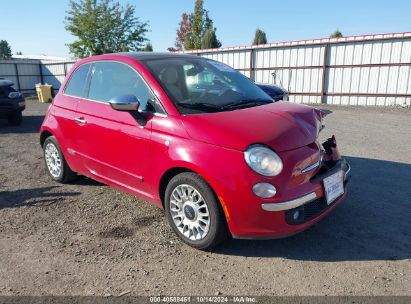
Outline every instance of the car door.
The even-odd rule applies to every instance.
[[[156,98],[141,76],[131,67],[127,64],[115,61],[98,61],[93,64],[87,98],[80,101],[77,108],[76,119],[79,129],[76,139],[77,153],[81,156],[84,166],[90,175],[102,180],[136,192],[140,194],[149,196],[149,191],[143,181],[148,167],[149,144],[151,132],[151,122],[149,118],[146,125],[140,125],[130,113],[114,110],[108,103],[111,98],[126,94],[132,94],[138,97],[140,102],[140,110],[145,111],[152,109],[152,101]]]
[[[75,112],[80,100],[85,97],[87,85],[91,64],[84,64],[75,68],[75,70],[70,74],[70,78],[66,82],[62,94],[59,94],[54,100],[50,115],[55,119],[57,132],[55,134],[65,156],[72,169],[77,172],[81,172],[82,164],[78,157],[73,152],[75,149],[75,141],[77,126],[75,120]]]

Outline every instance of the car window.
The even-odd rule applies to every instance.
[[[76,69],[69,80],[69,81],[65,88],[64,93],[64,94],[77,97],[85,97],[85,90],[88,72],[89,72],[90,64],[85,64]]]
[[[93,100],[106,102],[115,97],[128,94],[134,95],[140,100],[140,109],[144,111],[157,112],[163,112],[157,100],[150,89],[140,75],[133,69],[126,64],[115,62],[96,62],[94,65],[90,84],[88,98]]]
[[[185,72],[185,84],[188,88],[188,92],[192,94],[195,93],[202,93],[212,91],[213,89],[217,91],[221,89],[222,86],[226,86],[229,89],[234,89],[230,84],[230,80],[223,77],[215,74],[206,67],[203,71],[191,76],[190,72],[196,67],[190,64],[191,65],[184,65],[183,68]]]
[[[219,62],[202,58],[183,56],[157,59],[146,59],[141,61],[150,71],[182,114],[194,114],[206,112],[213,112],[228,111],[240,108],[258,106],[273,102],[272,99],[249,79],[229,66]]]

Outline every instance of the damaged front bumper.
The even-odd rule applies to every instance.
[[[313,192],[289,201],[272,203],[265,203],[261,204],[261,208],[266,211],[282,211],[294,209],[300,207],[317,199],[318,199],[316,192]],[[341,170],[344,172],[344,184],[349,180],[350,176],[351,168],[349,164],[346,160],[342,158],[336,162],[335,166],[328,170],[324,171],[320,170],[319,173],[314,176],[311,180],[313,182],[317,181],[321,181],[330,176],[336,173]]]
[[[229,223],[233,238],[258,239],[267,239],[288,237],[304,231],[325,217],[344,201],[348,192],[347,184],[350,178],[351,168],[348,162],[339,155],[335,138],[331,137],[323,145],[323,149],[318,152],[319,145],[314,144],[280,155],[292,163],[290,178],[280,190],[277,199],[261,199],[255,204],[255,197],[248,197],[246,192],[242,200],[236,204],[238,208],[229,210],[233,213],[232,219]],[[247,210],[246,214],[240,211]],[[256,183],[253,180],[250,184]]]

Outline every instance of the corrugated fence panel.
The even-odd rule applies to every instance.
[[[256,46],[234,47],[210,50],[186,51],[192,53],[226,63],[258,83],[273,84],[279,85],[287,89],[290,93],[290,101],[298,103],[325,103],[343,105],[371,105],[376,106],[407,105],[411,107],[411,33],[396,33],[392,34],[382,34],[288,42],[269,44]],[[254,57],[250,61],[250,53]]]
[[[50,63],[42,64],[42,70],[43,78],[44,82],[52,85],[54,91],[56,94],[60,87],[62,82],[64,81],[66,73],[69,69],[69,64],[68,64],[64,62],[62,63]]]
[[[375,106],[406,105],[411,106],[411,33],[395,33],[393,34],[384,34],[285,42],[255,46],[233,47],[220,49],[187,51],[187,53],[195,54],[225,63],[236,69],[241,73],[259,83],[274,84],[282,86],[290,92],[290,101],[298,103],[325,103],[343,105],[371,105]],[[0,60],[0,76],[14,81],[18,90],[34,91],[35,84],[42,81],[52,84],[55,90],[59,88],[65,76],[72,68],[75,62],[63,62],[43,63],[37,60]]]
[[[314,46],[296,47],[291,47],[264,49],[260,50],[258,49],[254,50],[255,57],[254,70],[255,81],[259,83],[274,84],[282,86],[291,92],[299,93],[296,95],[290,95],[290,101],[298,103],[318,103],[320,99],[319,96],[321,88],[322,72],[322,59],[324,55],[324,46],[312,45]],[[318,94],[318,96],[304,96],[303,93]]]
[[[24,93],[31,93],[35,91],[35,86],[37,83],[41,83],[41,78],[38,74],[38,76],[34,75],[28,76],[23,76],[19,75],[19,80],[20,86],[19,90],[20,90]]]
[[[52,75],[65,75],[65,68],[64,64],[44,64],[40,67],[42,67],[42,71],[43,75],[49,76]]]
[[[14,87],[26,94],[35,94],[35,85],[38,83],[48,83],[53,85],[54,92],[60,88],[61,84],[65,77],[66,73],[71,69],[75,62],[70,61],[45,63],[38,60],[0,60],[0,77],[8,79],[15,83]]]
[[[0,63],[0,77],[2,77],[7,78],[7,77],[16,75],[15,65],[14,64],[4,63]]]
[[[44,83],[47,83],[52,85],[55,92],[56,93],[59,89],[61,85],[61,84],[64,80],[65,76],[64,75],[60,76],[48,75],[50,76],[45,75],[47,76],[43,76]]]
[[[411,67],[411,39],[394,39],[389,41],[371,41],[331,45],[329,50],[328,85],[326,94],[330,95],[337,94],[340,96],[328,96],[327,103],[336,104],[387,106],[394,105],[410,105],[409,89],[410,87],[409,78]],[[361,96],[352,96],[357,94]]]
[[[25,76],[36,75],[34,76],[40,75],[40,65],[38,64],[28,64],[22,63],[24,64],[17,64],[18,75]]]
[[[39,83],[41,82],[40,71],[40,64],[29,62],[25,63],[18,63],[16,64],[18,76],[18,81],[19,87],[18,89],[24,93],[31,93],[35,91],[35,84]]]

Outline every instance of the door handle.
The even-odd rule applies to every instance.
[[[87,121],[81,118],[75,118],[75,121],[80,124],[86,124],[87,122]]]

